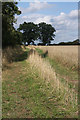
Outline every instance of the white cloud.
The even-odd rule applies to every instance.
[[[44,22],[48,24],[51,24],[50,20],[51,18],[51,16],[45,16],[43,17],[44,16],[41,17],[37,19],[36,19],[35,23],[37,23],[37,24],[41,22]]]
[[[27,8],[19,8],[22,12],[23,13],[33,13],[38,11],[41,10],[48,8],[48,9],[52,7],[54,5],[51,5],[45,1],[43,2],[38,1],[40,0],[34,0],[36,1],[32,2],[29,3],[29,7]],[[26,3],[25,2],[25,4],[26,4]]]
[[[78,13],[77,15],[78,10],[74,10],[72,11],[68,14],[62,13],[59,14],[61,15],[53,17],[53,21],[52,24],[56,26],[56,28],[61,30],[62,29],[66,30],[66,29],[70,30],[74,30],[78,28]],[[74,13],[76,14],[73,14]],[[74,18],[75,18],[75,19],[74,20]]]
[[[53,17],[53,20],[50,21],[52,21],[52,25],[56,28],[57,32],[56,30],[56,36],[55,40],[59,42],[62,41],[71,41],[76,39],[77,37],[78,39],[78,10],[73,10],[68,14],[62,13],[58,16]]]
[[[73,18],[76,19],[77,19],[78,15],[78,10],[72,10],[69,15],[69,17],[73,19]]]
[[[78,10],[73,10],[68,14],[61,12],[60,15],[56,16],[49,15],[35,14],[30,14],[27,16],[22,16],[22,18],[20,19],[18,19],[18,24],[20,24],[24,22],[24,21],[29,22],[33,22],[37,24],[41,22],[46,22],[48,24],[52,24],[52,25],[56,30],[56,36],[55,40],[58,42],[59,40],[59,42],[64,41],[73,40],[77,38],[78,38]]]

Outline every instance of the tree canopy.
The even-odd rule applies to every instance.
[[[54,27],[53,28],[51,24],[47,24],[43,22],[38,24],[39,29],[40,37],[39,37],[43,44],[43,45],[50,44],[52,40],[55,40],[53,38],[55,37],[54,32],[56,32],[55,28]]]
[[[26,41],[29,45],[31,42],[34,44],[34,41],[40,39],[40,41],[41,41],[43,45],[50,44],[51,40],[55,40],[52,38],[56,35],[54,35],[55,30],[54,27],[53,28],[51,24],[47,24],[43,22],[44,23],[34,24],[33,22],[29,22],[29,23],[24,22],[22,25],[21,23],[18,29],[20,32],[22,29],[23,37],[23,41],[25,45]]]
[[[2,42],[3,48],[5,46],[12,45],[12,46],[16,44],[16,43],[20,41],[17,41],[17,37],[16,37],[18,33],[13,26],[13,25],[16,21],[15,16],[15,14],[20,15],[21,13],[21,11],[19,11],[17,6],[17,2],[3,2],[2,5],[2,29],[3,27],[2,32]]]
[[[34,41],[38,39],[39,34],[38,33],[38,29],[37,25],[32,22],[26,23],[25,21],[22,25],[21,23],[18,29],[20,32],[22,29],[23,35],[23,41],[25,45],[26,41],[29,45],[31,42],[34,44]]]
[[[20,15],[21,13],[22,12],[18,9],[17,4],[17,2],[3,2],[2,5],[2,29],[3,27],[2,32],[2,43],[3,47],[10,46],[8,45],[13,46],[17,44],[22,44],[23,41],[24,45],[27,41],[28,45],[29,45],[32,41],[33,45],[35,40],[39,40],[40,38],[40,42],[41,41],[43,45],[50,44],[52,40],[54,40],[55,35],[54,34],[55,30],[56,31],[54,27],[53,28],[51,24],[47,24],[43,22],[38,24],[34,24],[33,22],[26,23],[25,21],[22,25],[21,23],[19,27],[17,30],[14,28],[14,23],[16,23],[15,15]]]

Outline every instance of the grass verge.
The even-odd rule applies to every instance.
[[[48,55],[44,57],[44,54],[46,53],[42,52],[44,51],[38,48],[36,48],[36,50],[39,54],[40,55],[44,58],[46,59],[44,60],[47,60],[49,62],[53,69],[55,69],[56,75],[59,76],[60,80],[65,83],[66,83],[67,80],[69,84],[69,88],[74,88],[74,84],[75,86],[75,88],[77,89],[75,89],[77,93],[78,87],[78,71],[77,70],[73,70],[70,68],[68,68],[64,66],[55,60],[48,57]]]
[[[11,63],[9,66],[9,68],[4,71],[3,72],[3,81],[2,85],[3,89],[3,94],[2,96],[3,102],[2,106],[3,118],[64,118],[77,117],[76,109],[74,109],[74,112],[72,108],[68,108],[68,105],[67,107],[65,102],[65,104],[63,104],[62,99],[62,97],[59,97],[59,94],[55,92],[49,83],[46,86],[44,79],[42,78],[41,77],[38,72],[36,68],[35,70],[35,67],[31,67],[30,63],[26,60],[25,59],[23,60]],[[25,56],[26,58],[26,53]]]
[[[73,113],[76,111],[72,111],[72,109],[67,108],[65,103],[64,105],[61,101],[62,97],[61,99],[58,94],[57,95],[55,91],[52,92],[52,89],[49,83],[46,87],[46,85],[43,79],[41,78],[40,77],[36,70],[31,68],[30,67],[29,63],[25,61],[22,62],[14,63],[11,65],[11,70],[8,70],[4,77],[4,72],[3,75],[3,107],[2,105],[3,111],[2,110],[3,116],[3,118],[59,118],[72,117],[76,117]]]

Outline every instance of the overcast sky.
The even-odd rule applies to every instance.
[[[21,25],[24,21],[27,22],[33,22],[38,24],[38,23],[42,22],[46,22],[47,24],[51,24],[56,30],[55,36],[56,35],[54,42],[56,43],[68,41],[72,41],[78,38],[78,3],[76,2],[39,2],[39,0],[35,0],[35,2],[19,2],[18,5],[19,8],[22,12],[22,14],[18,16],[16,16],[17,20],[17,24],[15,26],[17,29],[19,26],[20,23]]]

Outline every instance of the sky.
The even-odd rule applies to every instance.
[[[40,2],[39,0],[35,0],[35,2],[18,2],[18,5],[17,5],[22,12],[22,14],[17,16],[18,15],[14,16],[17,18],[17,24],[13,25],[16,27],[14,28],[18,28],[20,24],[24,23],[24,21],[27,22],[35,22],[33,23],[37,24],[41,22],[46,22],[47,24],[51,24],[56,30],[55,35],[56,35],[53,43],[66,42],[73,41],[77,39],[78,37],[78,3],[76,2],[49,2],[43,1],[45,2]]]

